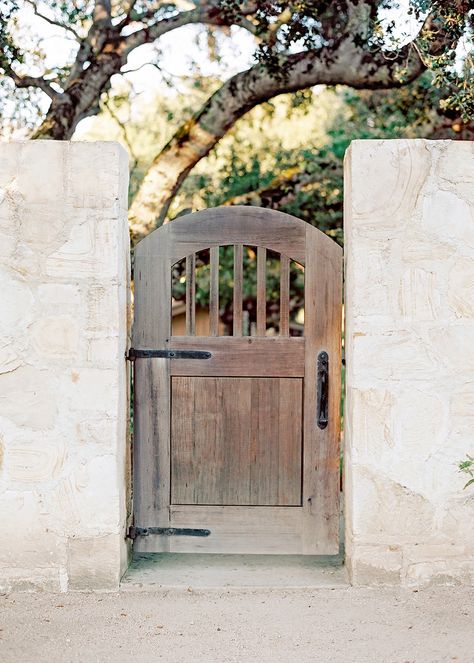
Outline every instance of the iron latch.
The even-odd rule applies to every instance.
[[[135,361],[136,359],[147,358],[185,359],[209,359],[212,357],[212,353],[207,351],[189,350],[181,350],[165,349],[161,350],[149,349],[140,349],[130,348],[125,357],[130,361]]]
[[[206,537],[211,534],[210,530],[206,529],[181,528],[165,527],[141,527],[131,526],[128,531],[127,538],[134,540],[140,536],[158,535],[171,536],[183,536]]]
[[[328,426],[329,406],[329,357],[327,351],[323,351],[319,353],[317,360],[317,424],[320,429],[324,429]]]

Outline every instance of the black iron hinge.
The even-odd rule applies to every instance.
[[[130,348],[125,358],[131,361],[143,358],[156,358],[179,359],[209,359],[212,357],[212,353],[207,351],[189,350],[181,350],[165,349],[161,350],[149,349],[140,349]]]
[[[210,530],[206,529],[181,528],[165,527],[141,527],[131,526],[128,531],[127,538],[134,540],[140,536],[158,535],[171,536],[183,536],[206,537],[211,534]]]

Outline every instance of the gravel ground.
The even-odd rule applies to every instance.
[[[394,589],[343,588],[311,590],[233,591],[127,592],[108,594],[13,594],[0,596],[0,659],[1,663],[136,662],[229,662],[396,663],[474,662],[474,587],[436,587],[417,591]]]

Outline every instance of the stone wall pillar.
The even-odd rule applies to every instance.
[[[345,469],[347,561],[354,584],[378,582],[417,584],[433,581],[469,581],[474,579],[474,489],[462,490],[466,479],[457,471],[457,463],[468,453],[474,454],[474,144],[465,142],[410,140],[354,141],[345,161],[346,343]]]
[[[0,155],[0,434],[0,588],[4,590],[35,587],[58,591],[70,589],[115,589],[128,559],[125,540],[127,452],[127,383],[124,356],[127,344],[129,284],[129,245],[127,219],[128,162],[126,153],[118,144],[38,141],[2,144]]]

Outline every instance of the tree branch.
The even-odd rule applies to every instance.
[[[259,64],[231,78],[214,93],[197,114],[181,127],[154,160],[130,208],[130,220],[132,233],[138,236],[145,234],[164,222],[170,205],[185,178],[200,159],[207,155],[238,119],[255,106],[279,94],[293,92],[319,84],[334,85],[346,85],[359,89],[379,89],[397,87],[415,79],[426,69],[411,45],[402,49],[395,60],[386,60],[382,54],[370,54],[355,46],[352,36],[348,36],[335,51],[325,48],[293,54],[280,59],[281,73],[270,71],[265,65]],[[399,76],[399,68],[402,64],[405,70],[403,80]]]
[[[312,185],[321,181],[322,177],[322,172],[308,173],[296,168],[292,169],[288,169],[277,176],[266,186],[262,188],[253,190],[243,194],[238,195],[224,201],[221,205],[225,206],[246,205],[257,206],[275,209],[280,209],[281,206],[293,201],[299,193]],[[337,205],[332,205],[332,208],[340,209],[341,205],[339,202]]]
[[[57,19],[52,19],[38,10],[37,3],[32,0],[24,0],[33,8],[34,14],[46,22],[50,24],[65,30],[69,32],[73,35],[76,40],[80,41],[81,38],[79,34],[69,25],[56,20]]]
[[[178,13],[174,16],[162,19],[130,34],[125,39],[125,51],[126,55],[136,48],[146,43],[153,42],[169,31],[190,24],[202,24],[220,26],[228,26],[230,23],[218,6],[210,4],[203,3],[197,7],[188,11]],[[256,12],[256,5],[247,5],[242,11],[242,18],[233,20],[231,25],[236,25],[244,28],[253,33],[255,32],[255,28],[251,22],[247,20],[245,16]]]
[[[50,84],[42,77],[35,77],[27,75],[20,75],[16,73],[13,70],[9,70],[8,74],[12,79],[16,87],[20,88],[35,87],[40,89],[52,99],[54,99],[58,94]]]

